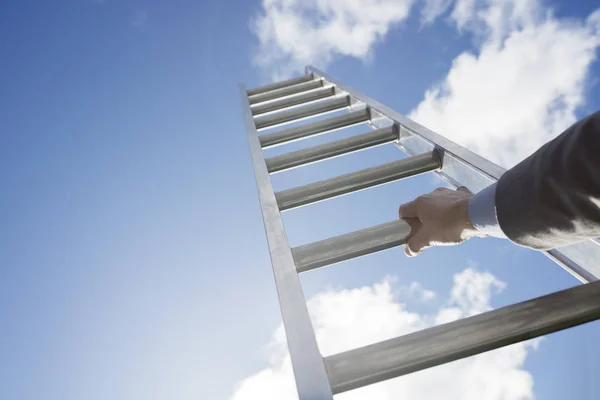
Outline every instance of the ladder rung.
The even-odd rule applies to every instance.
[[[267,167],[270,173],[273,173],[300,166],[334,157],[391,142],[398,140],[398,127],[394,125],[389,127],[377,130],[324,144],[266,159]]]
[[[294,85],[256,95],[249,98],[249,101],[251,105],[295,94],[323,87],[323,80],[314,80],[310,81],[301,83]]]
[[[264,104],[262,104],[252,108],[253,115],[258,115],[290,107],[317,100],[335,95],[335,87],[328,87],[296,96],[290,97]]]
[[[290,189],[276,193],[277,202],[281,211],[305,205],[382,184],[437,169],[441,167],[441,162],[438,153],[434,151],[358,171],[306,185]]]
[[[330,118],[272,133],[259,136],[260,143],[263,148],[267,148],[304,138],[351,126],[369,121],[370,114],[368,109],[363,109],[358,111],[354,111],[346,114]]]
[[[335,394],[414,372],[526,340],[600,319],[600,281],[582,285],[453,322],[445,324],[325,358],[326,365],[332,390]]]
[[[312,80],[314,79],[312,72],[303,76],[298,77],[265,85],[263,86],[247,90],[247,95],[251,96],[286,87]]]
[[[299,273],[380,251],[404,244],[406,238],[410,232],[410,226],[402,220],[398,220],[365,229],[294,248],[292,250],[296,268]]]
[[[294,109],[287,111],[283,111],[275,114],[269,115],[255,119],[256,129],[258,130],[304,118],[318,115],[324,113],[344,108],[350,106],[350,100],[348,96],[342,96],[344,97],[335,98],[310,105]]]

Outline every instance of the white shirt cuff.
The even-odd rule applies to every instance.
[[[474,227],[479,231],[490,236],[505,238],[507,237],[502,231],[499,224],[496,212],[495,201],[496,183],[494,183],[473,196],[470,200],[468,206],[468,215]]]

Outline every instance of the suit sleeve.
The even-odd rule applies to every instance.
[[[497,218],[501,229],[508,238],[518,244],[537,249],[550,249],[592,238],[600,237],[600,111],[573,125],[559,136],[542,147],[529,157],[505,173],[497,183],[495,197]]]

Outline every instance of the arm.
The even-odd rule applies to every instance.
[[[546,249],[558,247],[595,237],[600,236],[600,111],[572,126],[555,139],[543,146],[532,155],[505,173],[497,183],[495,201],[499,225],[508,238],[519,244],[538,249]]]
[[[399,210],[400,218],[406,219],[412,228],[405,250],[410,257],[431,246],[456,244],[475,236],[505,236],[519,244],[538,249],[554,248],[579,241],[600,236],[600,113],[596,113],[574,125],[555,139],[542,147],[532,155],[504,174],[498,182],[472,197],[463,187],[456,191],[440,189],[401,206]]]

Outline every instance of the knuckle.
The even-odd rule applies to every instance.
[[[430,202],[432,198],[432,194],[425,194],[427,195],[423,195],[418,198],[417,199],[417,208],[420,209]]]

